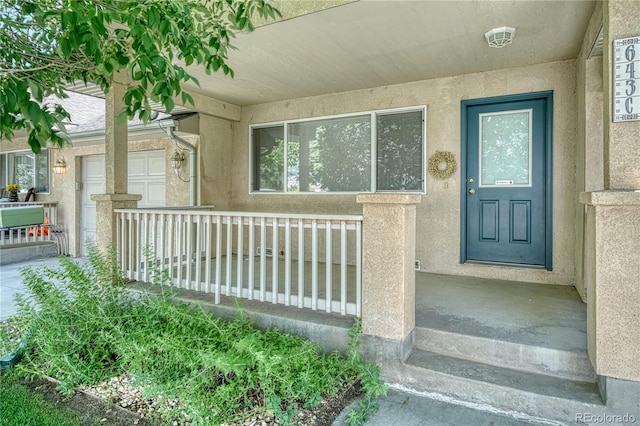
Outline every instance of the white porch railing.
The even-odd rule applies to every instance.
[[[347,216],[203,211],[199,210],[152,209],[117,209],[117,253],[120,264],[129,279],[151,282],[152,268],[146,266],[149,261],[159,262],[161,269],[167,270],[173,283],[179,288],[213,293],[217,304],[223,295],[330,312],[360,316],[361,309],[362,257],[362,216]],[[144,255],[145,246],[150,252]]]
[[[66,234],[58,225],[57,208],[58,202],[0,202],[0,208],[9,208],[27,206],[43,206],[45,219],[46,223],[41,225],[35,225],[6,228],[0,228],[0,245],[19,244],[43,241],[53,241],[57,243],[58,247],[58,252],[62,254],[67,254]]]

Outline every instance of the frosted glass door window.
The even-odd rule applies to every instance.
[[[480,114],[479,123],[480,127],[479,138],[480,154],[479,158],[480,186],[486,187],[497,186],[531,186],[531,170],[532,110],[521,110],[498,113]]]

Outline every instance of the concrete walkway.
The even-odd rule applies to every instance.
[[[4,320],[17,313],[17,307],[15,303],[15,294],[24,293],[25,289],[20,272],[20,269],[27,266],[32,266],[36,268],[41,267],[54,267],[58,265],[58,260],[55,256],[42,259],[9,264],[0,266],[0,321]]]
[[[552,423],[544,420],[540,420],[518,413],[498,412],[492,407],[477,405],[450,400],[440,395],[421,395],[404,389],[390,388],[386,396],[378,400],[379,409],[369,420],[366,424],[370,426],[501,426],[536,425],[560,425],[560,423]],[[357,406],[356,402],[350,407],[345,409],[332,426],[342,426],[347,424],[344,420],[349,412]]]

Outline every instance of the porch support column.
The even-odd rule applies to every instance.
[[[109,92],[106,96],[105,148],[105,182],[106,194],[92,194],[90,198],[96,202],[96,242],[99,248],[107,247],[115,242],[117,226],[114,209],[121,208],[136,208],[141,195],[127,194],[128,186],[128,133],[126,120],[122,123],[118,123],[118,115],[124,108],[123,100],[126,87],[121,76],[116,76],[117,81],[113,83]]]
[[[640,2],[632,0],[607,0],[603,5],[603,136],[604,190],[581,193],[578,200],[587,207],[584,244],[584,277],[587,296],[587,329],[588,353],[597,374],[600,387],[609,408],[640,416],[640,304],[640,138],[640,121],[613,122],[612,107],[615,94],[612,78],[613,58],[613,40],[640,35]]]
[[[363,274],[362,297],[362,325],[364,334],[405,344],[409,341],[415,326],[415,267],[416,205],[421,202],[421,196],[413,194],[358,194],[357,202],[363,204]]]

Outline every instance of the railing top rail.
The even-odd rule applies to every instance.
[[[17,201],[19,202],[0,202],[0,207],[4,208],[7,207],[15,207],[32,206],[36,206],[41,205],[45,207],[55,207],[59,204],[58,203],[57,201],[45,202],[31,201],[27,202],[21,201]]]
[[[113,209],[117,213],[160,214],[202,216],[229,216],[234,217],[257,218],[284,219],[331,220],[362,221],[363,215],[342,215],[320,214],[305,214],[266,212],[253,212],[221,211],[199,210],[183,209],[179,210],[173,209],[166,209],[161,208],[157,209]]]

